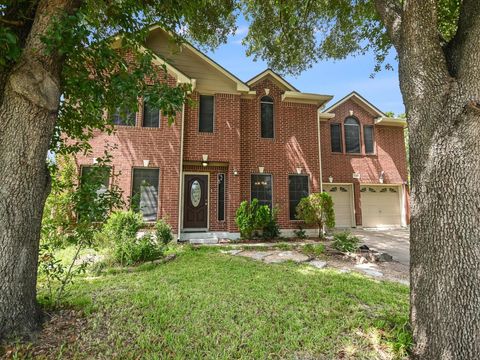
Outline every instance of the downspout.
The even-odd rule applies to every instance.
[[[323,192],[323,178],[322,169],[321,150],[321,141],[320,122],[320,113],[321,109],[320,107],[317,111],[317,125],[318,145],[319,165],[320,185],[320,192]]]
[[[320,185],[320,192],[323,192],[323,175],[322,171],[321,150],[321,142],[320,121],[320,113],[321,109],[320,107],[317,111],[317,125],[318,145],[319,165]],[[321,230],[323,234],[324,237],[326,232],[325,230],[325,224]],[[319,228],[319,232],[320,234],[320,230]]]
[[[180,151],[179,174],[179,180],[178,203],[178,223],[177,238],[177,242],[181,240],[181,230],[183,210],[182,202],[183,198],[183,161],[184,139],[184,133],[185,111],[185,104],[183,104],[182,107],[181,131],[180,146]]]

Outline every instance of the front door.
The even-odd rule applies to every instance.
[[[185,175],[184,188],[184,221],[183,225],[184,229],[208,229],[208,175],[198,175],[194,174],[192,175]]]

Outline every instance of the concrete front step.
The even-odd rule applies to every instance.
[[[207,244],[209,245],[214,244],[218,244],[218,239],[216,238],[207,238],[203,239],[194,239],[186,240],[191,244]]]
[[[192,244],[218,244],[219,240],[219,238],[218,233],[208,232],[185,232],[181,234],[181,240],[183,241],[187,241]]]

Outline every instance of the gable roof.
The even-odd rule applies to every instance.
[[[298,92],[300,91],[288,82],[282,77],[271,69],[267,67],[267,69],[260,73],[255,76],[246,82],[247,85],[251,86],[258,82],[264,78],[269,76],[274,79],[273,80],[279,84],[280,84],[283,89],[284,90]]]
[[[378,117],[387,117],[385,113],[384,113],[363,97],[358,93],[356,91],[352,91],[352,92],[341,99],[322,112],[326,113],[330,112],[340,105],[351,99],[360,106],[374,115]]]
[[[191,44],[184,40],[179,46],[187,49],[196,56],[201,59],[220,73],[226,78],[232,81],[236,84],[237,91],[242,92],[246,92],[250,91],[249,86],[242,81],[237,77],[229,71],[220,65],[212,59],[203,53]],[[173,37],[168,31],[164,30],[160,25],[154,25],[149,28],[150,33],[155,31],[160,30],[167,34],[168,36]],[[184,74],[188,71],[183,70]]]

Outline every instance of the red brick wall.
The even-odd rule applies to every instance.
[[[78,165],[92,165],[93,158],[104,156],[105,145],[115,147],[108,152],[113,156],[112,163],[114,172],[121,172],[117,178],[118,184],[123,191],[125,200],[132,195],[132,167],[143,167],[143,160],[150,160],[149,168],[159,168],[159,184],[158,217],[167,217],[175,232],[177,232],[178,224],[178,194],[180,158],[180,140],[181,112],[177,115],[175,123],[169,127],[166,118],[161,117],[159,128],[145,128],[141,126],[143,119],[143,109],[140,103],[139,111],[136,115],[136,126],[116,126],[116,131],[110,135],[98,132],[90,142],[93,152],[87,156],[79,154],[77,160]],[[176,80],[169,75],[168,80],[170,86],[176,84]]]
[[[210,173],[210,231],[238,231],[235,224],[235,212],[242,200],[250,200],[250,186],[251,174],[259,173],[258,166],[264,166],[264,173],[273,175],[273,202],[280,210],[278,219],[281,228],[288,229],[297,228],[298,222],[289,220],[288,203],[288,176],[296,173],[296,167],[302,168],[302,173],[310,176],[310,192],[320,191],[317,121],[317,107],[313,105],[281,102],[282,90],[268,78],[252,87],[258,92],[254,99],[241,99],[239,95],[229,94],[215,94],[215,116],[213,133],[199,133],[198,128],[198,104],[199,94],[194,92],[191,96],[195,103],[185,108],[184,161],[202,161],[202,154],[207,154],[209,163],[224,163],[224,166],[195,166],[184,164],[183,171]],[[116,132],[111,135],[99,133],[90,141],[94,152],[88,156],[78,155],[78,165],[91,165],[93,157],[102,157],[106,144],[117,147],[112,150],[114,172],[121,172],[118,182],[126,197],[131,196],[132,167],[143,167],[143,160],[150,160],[149,168],[160,168],[158,216],[169,218],[174,231],[178,230],[181,114],[179,113],[174,125],[168,127],[166,119],[162,118],[160,129],[142,128],[143,110],[140,106],[135,127],[118,126]],[[402,128],[375,125],[375,155],[332,154],[330,148],[330,122],[343,121],[351,109],[362,124],[374,124],[374,117],[351,100],[335,109],[335,118],[321,124],[323,182],[328,182],[328,176],[333,176],[335,182],[354,183],[357,223],[361,222],[359,183],[378,183],[379,172],[385,171],[385,183],[403,183],[407,178],[403,132]],[[274,139],[263,139],[260,135],[260,98],[265,95],[265,89],[269,89],[269,94],[274,100]],[[217,176],[220,172],[226,174],[226,198],[225,221],[218,221],[218,199]],[[352,178],[354,171],[361,174],[360,182]],[[172,87],[177,82],[169,75],[168,80]],[[234,170],[238,170],[238,175],[234,176]]]
[[[273,186],[273,203],[281,208],[278,217],[280,228],[294,228],[298,227],[298,222],[289,220],[289,212],[288,175],[296,174],[296,168],[301,166],[303,174],[310,175],[310,192],[320,191],[319,178],[319,164],[316,105],[281,102],[281,96],[283,91],[268,79],[256,84],[252,90],[257,90],[256,99],[243,99],[241,108],[242,118],[241,159],[242,165],[240,175],[241,179],[242,199],[250,200],[250,187],[251,175],[259,172],[258,167],[263,165],[265,174],[272,174]],[[270,90],[269,94],[274,100],[274,139],[261,139],[260,128],[260,98],[265,95],[265,88]]]
[[[192,97],[194,104],[186,109],[184,148],[184,160],[201,161],[203,153],[208,155],[208,162],[223,162],[228,163],[228,167],[222,170],[226,175],[228,189],[226,203],[226,221],[219,223],[217,220],[216,205],[210,201],[210,229],[216,230],[237,232],[234,219],[236,210],[240,203],[240,180],[238,176],[233,176],[234,169],[240,171],[240,139],[241,135],[240,126],[241,117],[240,108],[240,96],[232,94],[215,94],[214,111],[214,133],[199,133],[198,107],[200,94],[193,92]],[[216,179],[217,170],[210,166],[206,168],[200,168],[196,171],[211,171],[211,195],[217,196]]]
[[[384,184],[403,184],[407,179],[406,157],[403,128],[379,125],[374,124],[375,118],[363,108],[350,99],[333,110],[335,118],[321,122],[321,138],[323,182],[328,183],[329,176],[333,176],[333,183],[354,183],[354,190],[356,221],[357,225],[361,225],[360,187],[360,183],[367,183],[378,184],[381,171],[384,171]],[[363,136],[363,127],[361,130],[362,154],[345,154],[345,146],[343,146],[344,154],[331,152],[330,123],[343,123],[344,119],[350,115],[350,111],[353,111],[353,116],[357,118],[362,125],[374,125],[374,143],[375,154],[369,155],[364,153]],[[359,173],[361,177],[359,180],[353,178],[353,173]],[[342,141],[345,138],[342,133]]]

